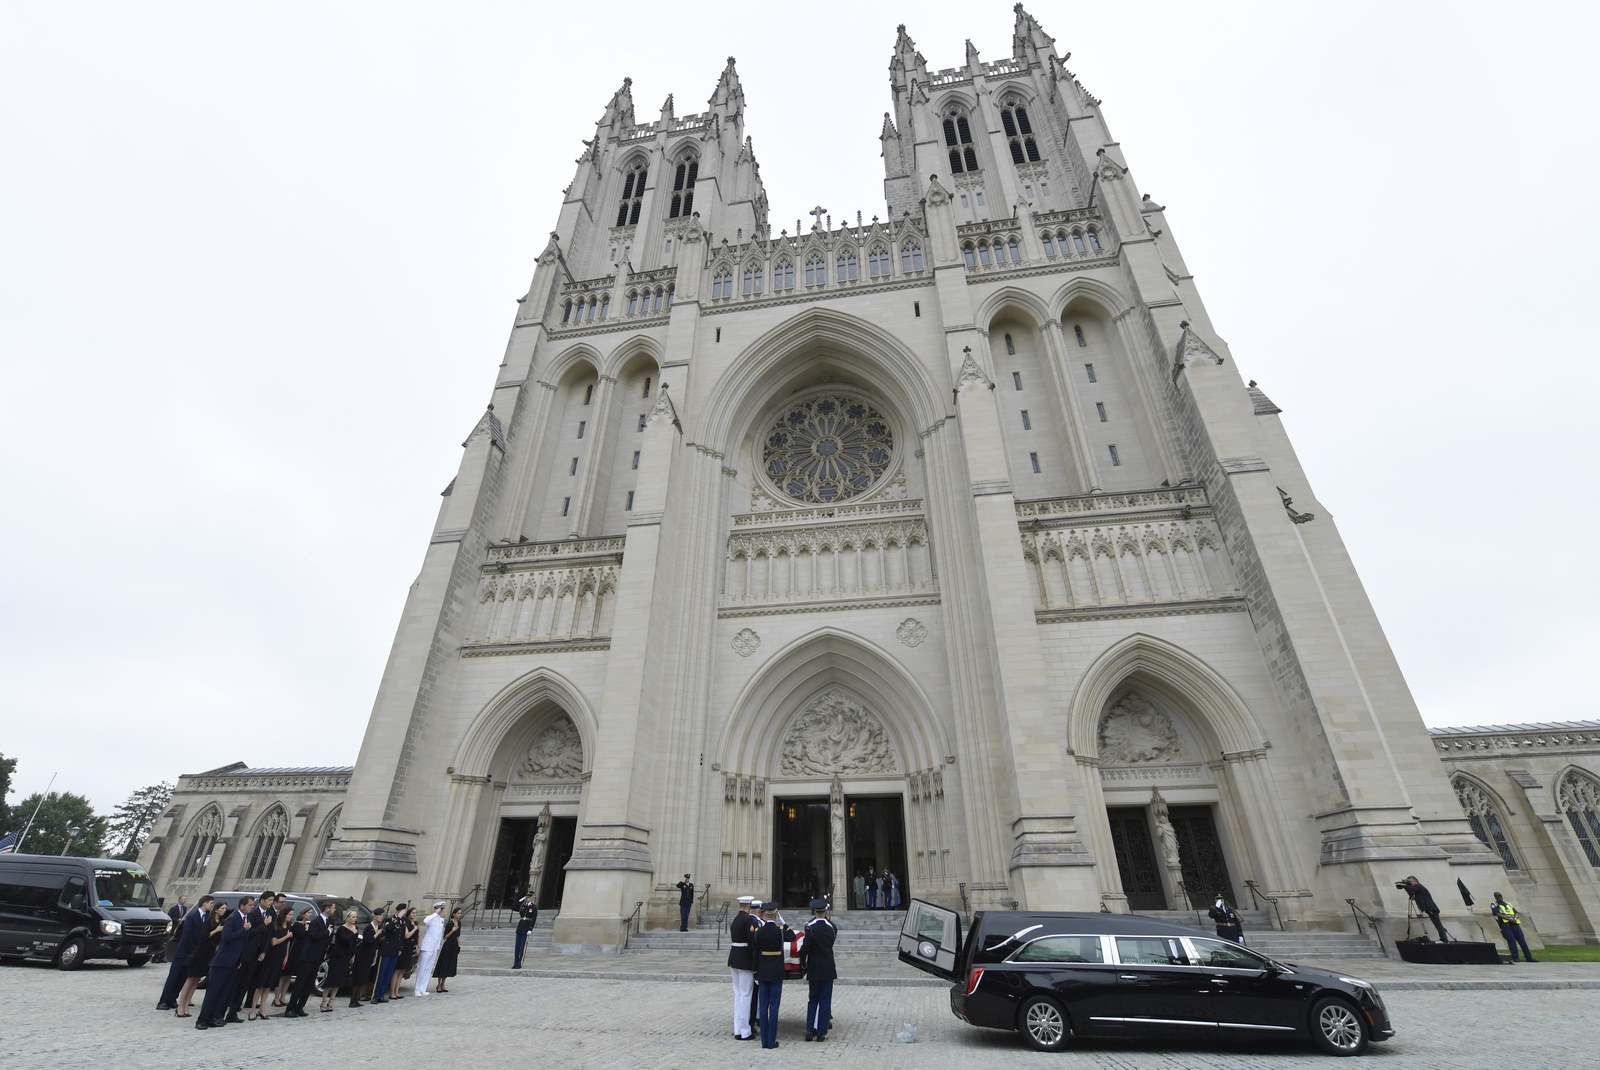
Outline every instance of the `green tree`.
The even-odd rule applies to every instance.
[[[76,827],[80,830],[71,840],[71,853],[78,856],[96,857],[104,855],[107,830],[107,818],[95,816],[91,802],[83,796],[67,792],[50,792],[40,805],[40,795],[36,793],[22,800],[15,808],[19,824],[25,824],[37,805],[37,815],[20,847],[21,853],[59,855],[67,844],[71,828]]]
[[[118,805],[108,820],[107,833],[107,848],[118,848],[116,857],[131,861],[135,859],[154,827],[156,821],[168,806],[174,785],[166,782],[136,790],[126,801]]]
[[[6,802],[6,798],[11,792],[11,777],[16,767],[17,759],[13,758],[7,758],[0,753],[0,836],[12,831],[20,831],[20,827],[14,829],[11,824],[13,811]]]

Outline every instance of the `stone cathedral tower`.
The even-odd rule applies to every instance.
[[[836,223],[821,209],[793,231],[770,218],[732,58],[702,112],[640,121],[626,79],[595,126],[518,312],[487,408],[469,434],[409,596],[319,885],[374,900],[482,894],[494,905],[531,886],[557,918],[558,947],[616,947],[638,903],[649,921],[676,918],[674,882],[686,871],[718,901],[743,892],[796,904],[821,891],[857,907],[861,872],[892,868],[906,895],[975,908],[1157,909],[1253,886],[1279,897],[1286,923],[1339,928],[1348,895],[1404,914],[1392,882],[1409,872],[1442,889],[1468,866],[1501,866],[1472,833],[1335,527],[1309,487],[1272,402],[1244,378],[1201,300],[1163,207],[1144,195],[1096,100],[1067,69],[1050,36],[1018,5],[1011,55],[931,71],[902,27],[889,64],[892,109],[884,115],[885,217]]]

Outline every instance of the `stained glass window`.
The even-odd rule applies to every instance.
[[[1558,807],[1566,815],[1591,867],[1600,867],[1600,784],[1574,770],[1567,773],[1561,780],[1558,791]]]
[[[1487,792],[1466,779],[1457,779],[1454,784],[1457,795],[1474,833],[1479,840],[1502,857],[1508,870],[1519,868],[1504,828],[1498,808]]]
[[[869,490],[888,469],[893,455],[893,433],[886,419],[862,399],[842,394],[824,394],[808,400],[783,412],[771,425],[764,439],[763,465],[767,475],[782,492],[796,500],[818,503],[844,502]]]

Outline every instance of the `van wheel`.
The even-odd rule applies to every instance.
[[[57,969],[65,971],[75,970],[81,967],[85,959],[86,945],[84,940],[80,937],[73,937],[62,944],[54,957],[54,964]]]
[[[1311,1011],[1311,1035],[1315,1046],[1325,1053],[1340,1056],[1360,1055],[1366,1049],[1368,1042],[1367,1030],[1360,1013],[1354,1006],[1341,999],[1329,997],[1316,1002]]]
[[[1019,1031],[1029,1046],[1040,1051],[1062,1051],[1071,1037],[1065,1013],[1055,1000],[1044,996],[1033,996],[1025,1002],[1019,1012]]]
[[[137,968],[142,967],[151,961],[151,956],[147,954],[145,955],[132,955],[127,958],[127,963],[130,967]]]

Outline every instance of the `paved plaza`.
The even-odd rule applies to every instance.
[[[1062,1056],[1032,1053],[1014,1035],[966,1027],[951,1015],[943,986],[841,985],[835,994],[835,1029],[825,1045],[803,1043],[804,985],[786,988],[778,1051],[731,1040],[730,998],[726,986],[688,980],[664,984],[621,973],[614,978],[468,974],[455,979],[451,992],[379,1007],[347,1008],[301,1020],[272,1019],[203,1032],[153,1008],[164,972],[157,965],[135,971],[119,964],[92,963],[73,974],[34,964],[0,966],[6,1020],[0,1066],[40,1070],[113,1065],[120,1068],[262,1067],[519,1067],[708,1068],[785,1065],[940,1068],[1028,1065],[1117,1068],[1329,1067],[1329,1059],[1298,1047],[1196,1046],[1087,1041]],[[1547,989],[1505,991],[1399,990],[1385,996],[1400,1032],[1368,1057],[1384,1068],[1591,1067],[1600,1048],[1600,1023],[1593,989]],[[897,1043],[894,1037],[909,1022],[916,1030],[913,1044]]]

